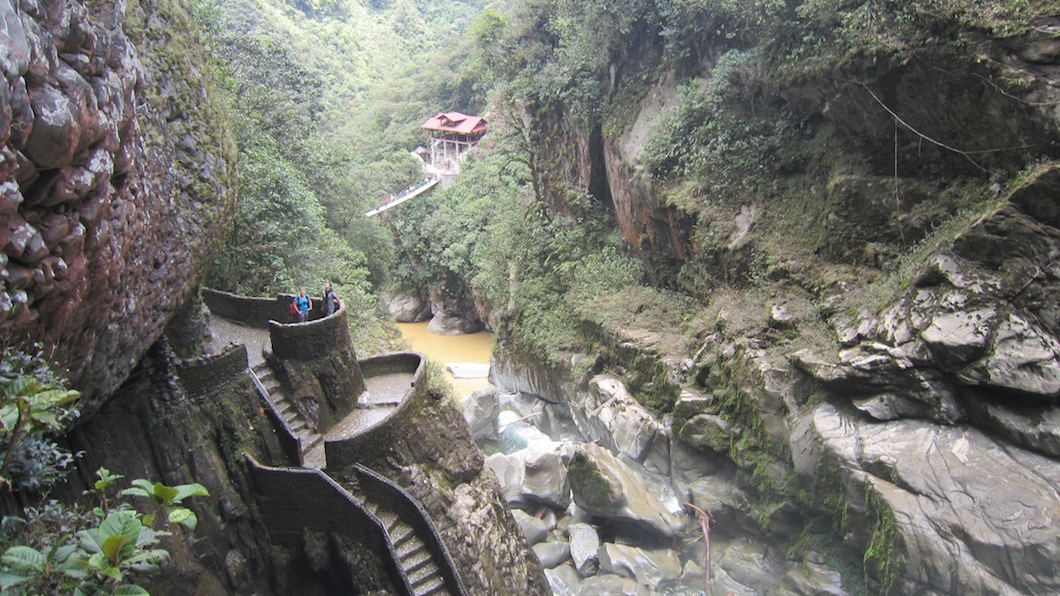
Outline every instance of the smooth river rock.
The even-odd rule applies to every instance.
[[[473,392],[461,402],[464,416],[472,431],[475,441],[495,436],[497,431],[497,418],[500,412],[500,406],[495,386],[490,385]]]
[[[596,529],[587,523],[573,523],[567,529],[569,537],[570,554],[576,569],[583,577],[591,575],[597,566],[599,549],[601,543]]]
[[[605,543],[600,547],[599,554],[600,567],[603,571],[636,579],[637,584],[655,589],[664,583],[677,580],[682,574],[682,565],[676,552],[668,549],[650,550],[614,543]]]
[[[660,537],[673,538],[684,528],[684,522],[648,491],[643,481],[635,471],[611,454],[607,449],[592,443],[578,445],[568,465],[569,478],[575,503],[591,515],[617,522],[615,527],[622,530],[635,529]]]

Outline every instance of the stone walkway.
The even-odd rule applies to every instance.
[[[271,346],[269,333],[268,329],[261,329],[240,324],[218,316],[211,314],[209,327],[213,338],[209,345],[211,353],[218,353],[231,344],[245,344],[247,348],[249,366],[253,368],[258,365],[264,363],[263,348]]]
[[[414,373],[387,373],[364,378],[366,389],[358,398],[356,409],[330,428],[320,440],[316,440],[319,435],[309,430],[301,437],[306,449],[303,453],[305,467],[325,468],[324,442],[350,438],[376,425],[390,415],[401,403],[403,397],[413,385]],[[247,345],[249,366],[254,370],[267,366],[262,353],[265,348],[271,349],[271,341],[268,329],[261,329],[240,324],[213,314],[210,318],[210,328],[212,336],[211,349],[216,352],[233,343]],[[278,382],[269,390],[274,403],[283,403],[287,396]],[[292,427],[298,423],[294,420],[288,420]]]

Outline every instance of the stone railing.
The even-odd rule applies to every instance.
[[[413,528],[416,534],[424,543],[425,547],[438,567],[444,581],[448,593],[454,596],[460,596],[467,593],[457,572],[453,562],[435,526],[421,505],[399,486],[383,476],[357,463],[353,468],[357,475],[360,488],[369,499],[381,504],[398,516],[400,520]]]
[[[179,381],[186,395],[193,400],[201,400],[217,393],[233,381],[245,379],[248,366],[246,346],[241,344],[228,347],[218,354],[190,359],[178,363],[176,370]]]
[[[253,327],[267,328],[270,320],[285,322],[292,320],[288,310],[293,295],[280,295],[275,298],[255,297],[247,297],[211,289],[203,288],[201,292],[203,302],[215,315]]]
[[[380,570],[391,582],[400,594],[410,595],[414,594],[407,577],[398,564],[399,559],[381,522],[361,505],[351,494],[320,470],[299,468],[280,468],[263,466],[248,454],[247,459],[263,519],[270,536],[278,542],[293,546],[300,544],[305,528],[325,533],[336,533],[348,536],[362,544],[367,552],[376,554],[379,558]]]
[[[259,396],[265,405],[265,412],[275,431],[282,450],[288,461],[297,462],[300,466],[304,463],[303,459],[302,440],[294,431],[280,413],[269,392],[264,386],[253,369],[247,369]]]
[[[314,300],[314,306],[310,313],[310,319],[305,323],[287,323],[289,315],[282,319],[268,320],[266,323],[269,329],[273,352],[278,357],[291,360],[307,361],[324,357],[337,347],[352,345],[349,335],[349,328],[344,304],[334,314],[325,318],[319,310],[318,300]],[[279,295],[282,300],[287,295]]]
[[[408,423],[418,407],[426,397],[426,362],[421,354],[413,352],[396,352],[373,357],[360,361],[361,373],[368,377],[394,372],[412,373],[411,386],[401,398],[400,404],[386,417],[351,437],[325,442],[325,453],[328,466],[339,468],[363,461],[368,461],[383,454],[396,438],[413,434],[417,431]]]
[[[291,393],[286,397],[314,431],[322,434],[353,411],[365,387],[361,369],[351,340],[344,306],[331,316],[295,324],[282,324],[272,320],[268,323],[273,353],[267,359],[280,378],[286,380]]]

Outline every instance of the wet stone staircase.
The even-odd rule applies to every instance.
[[[272,368],[263,362],[256,365],[252,370],[268,394],[275,411],[300,441],[301,447],[301,463],[304,467],[320,469],[325,467],[324,437],[309,426],[306,421],[299,413],[290,400],[287,392],[280,381],[276,377]]]
[[[364,508],[382,522],[398,557],[397,563],[403,571],[415,596],[449,595],[449,591],[445,588],[444,579],[438,566],[429,552],[425,543],[417,536],[413,528],[400,520],[396,514],[380,506],[377,501],[361,496]]]

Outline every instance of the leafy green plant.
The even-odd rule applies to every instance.
[[[19,531],[7,540],[8,545],[0,559],[0,592],[29,594],[36,593],[139,595],[149,593],[133,581],[138,576],[157,572],[161,563],[169,557],[168,550],[159,547],[159,539],[171,533],[151,527],[158,520],[155,514],[143,514],[133,509],[127,500],[111,500],[108,495],[121,477],[102,467],[92,490],[85,492],[98,501],[94,507],[68,507],[52,499],[39,507],[27,507],[22,518],[4,518],[4,528],[9,531],[14,526]],[[208,496],[208,491],[198,483],[172,487],[142,479],[132,481],[133,487],[120,492],[119,496],[150,497],[166,515],[167,523],[177,523],[190,530],[194,529],[197,517],[181,503],[184,499],[193,496]]]
[[[194,512],[182,505],[182,501],[186,498],[194,496],[208,496],[209,492],[204,486],[198,483],[184,484],[173,487],[165,485],[159,482],[152,483],[145,479],[137,479],[132,482],[133,487],[123,490],[122,495],[150,498],[164,514],[167,523],[176,523],[192,531],[196,528],[198,520]],[[151,524],[156,518],[155,514],[144,515],[144,523]]]
[[[48,487],[61,478],[76,457],[49,440],[46,436],[59,432],[78,415],[77,409],[67,407],[80,397],[79,392],[65,388],[60,377],[54,374],[39,349],[33,354],[9,349],[4,351],[0,368],[0,452],[4,453],[0,465],[0,488],[8,491],[19,488],[37,490]]]

